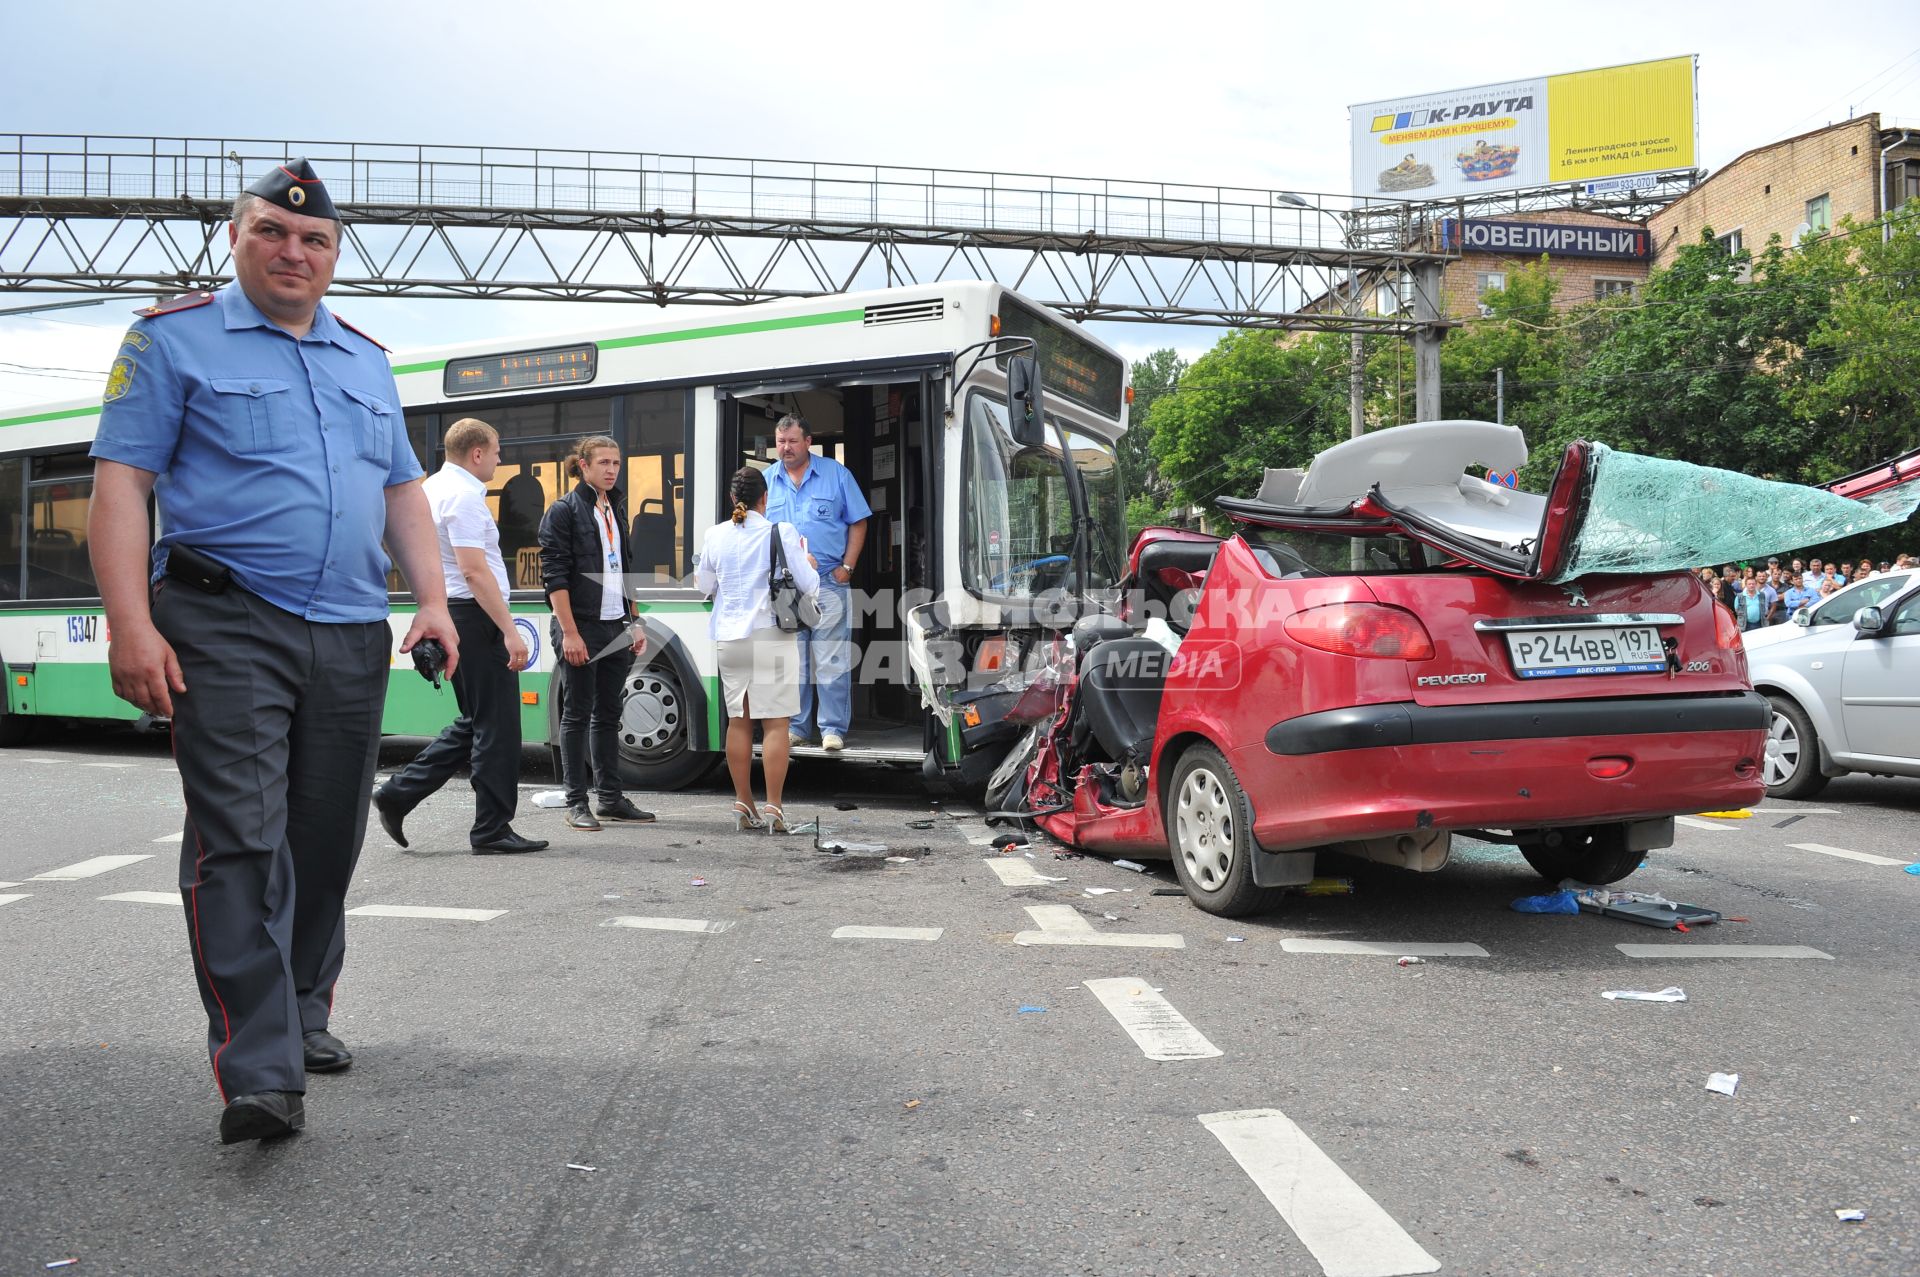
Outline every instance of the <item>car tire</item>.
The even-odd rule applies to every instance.
[[[1817,734],[1804,710],[1790,698],[1780,695],[1768,695],[1772,712],[1763,767],[1767,797],[1779,799],[1801,799],[1816,796],[1830,780],[1820,769],[1820,752]]]
[[[1620,881],[1634,872],[1645,858],[1646,852],[1627,848],[1625,825],[1611,824],[1554,830],[1558,840],[1550,844],[1544,839],[1524,841],[1518,845],[1522,856],[1543,877],[1554,883],[1567,879],[1598,886]]]
[[[1166,822],[1169,846],[1177,879],[1191,901],[1202,910],[1222,917],[1240,917],[1272,910],[1279,905],[1285,889],[1257,887],[1252,877],[1252,814],[1250,804],[1225,758],[1210,745],[1196,745],[1181,755],[1166,793]]]

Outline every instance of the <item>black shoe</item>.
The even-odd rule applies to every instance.
[[[570,828],[583,831],[597,831],[601,829],[601,824],[594,816],[584,801],[570,806],[566,822]]]
[[[594,814],[601,820],[607,820],[629,823],[650,823],[656,820],[655,814],[638,808],[627,798],[623,796],[611,805],[604,802],[597,803]]]
[[[410,808],[403,805],[383,786],[372,793],[372,800],[380,825],[390,838],[403,849],[410,845],[403,831],[402,822]]]
[[[343,1071],[351,1065],[353,1058],[351,1051],[336,1037],[321,1029],[303,1034],[304,1067],[308,1073],[329,1073]]]
[[[219,1124],[220,1137],[223,1145],[252,1140],[264,1140],[294,1134],[304,1126],[304,1101],[300,1093],[269,1091],[234,1097],[226,1106]]]
[[[472,850],[475,855],[509,854],[541,851],[549,846],[548,841],[529,839],[508,828],[504,834],[486,842],[474,844]]]

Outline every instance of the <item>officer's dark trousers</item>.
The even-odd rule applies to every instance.
[[[186,803],[180,879],[191,952],[209,1022],[209,1050],[222,1098],[267,1090],[305,1092],[302,1033],[326,1028],[344,953],[343,899],[363,840],[385,696],[391,639],[388,624],[325,624],[306,621],[234,586],[213,596],[176,581],[163,580],[155,592],[153,621],[177,653],[187,691],[173,694],[173,747]]]
[[[471,599],[453,599],[449,604],[459,643],[459,661],[451,682],[460,715],[426,748],[391,778],[382,791],[408,810],[447,783],[461,766],[470,766],[477,813],[470,835],[473,846],[489,842],[508,834],[515,807],[522,741],[517,674],[506,666],[506,639],[482,607]]]
[[[562,685],[561,738],[563,786],[569,806],[586,801],[589,788],[606,804],[616,803],[622,794],[617,734],[622,712],[625,680],[634,659],[628,646],[622,645],[598,660],[576,667],[559,660]],[[623,621],[575,620],[590,659],[598,656],[627,629]],[[561,652],[557,621],[553,626],[555,653]]]

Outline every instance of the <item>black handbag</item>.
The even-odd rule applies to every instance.
[[[772,527],[769,588],[771,608],[776,625],[782,632],[797,633],[813,629],[820,622],[820,610],[816,600],[800,590],[786,559],[779,523]]]

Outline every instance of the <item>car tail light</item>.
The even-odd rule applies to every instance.
[[[1287,618],[1283,625],[1288,636],[1308,647],[1347,656],[1398,659],[1412,661],[1432,659],[1435,651],[1430,637],[1416,615],[1397,607],[1374,603],[1341,603],[1306,609]]]
[[[1715,626],[1715,646],[1724,651],[1737,652],[1743,650],[1738,623],[1731,610],[1717,602],[1712,604]]]

